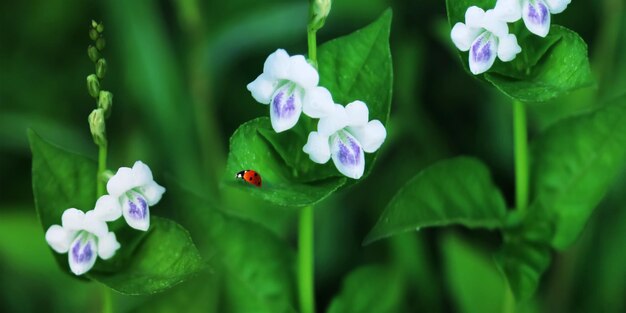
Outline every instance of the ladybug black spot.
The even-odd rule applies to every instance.
[[[254,175],[256,178],[258,175],[258,173],[255,172]]]

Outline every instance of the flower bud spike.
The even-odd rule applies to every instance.
[[[106,146],[107,143],[106,134],[105,118],[104,116],[105,114],[103,109],[96,109],[89,115],[88,120],[93,139],[95,143],[99,146]]]
[[[311,31],[316,31],[320,29],[324,26],[326,19],[331,9],[332,4],[332,0],[310,0],[309,15],[308,29]]]
[[[98,108],[103,110],[104,112],[105,118],[109,117],[111,113],[113,95],[110,91],[101,90],[99,94],[98,101]]]
[[[89,93],[93,98],[97,98],[99,94],[100,88],[100,84],[98,79],[96,75],[94,74],[90,74],[87,78],[87,88]]]
[[[101,51],[105,48],[106,42],[104,38],[101,37],[96,40],[96,46],[99,51]]]
[[[105,59],[104,58],[100,58],[97,62],[95,67],[96,69],[96,74],[98,78],[103,79],[105,76],[107,68],[107,64]]]
[[[89,30],[89,36],[93,41],[94,39],[94,41],[98,39],[99,35],[97,31],[97,30],[92,28],[92,29]]]
[[[88,55],[91,61],[95,63],[100,57],[100,54],[95,46],[91,45],[89,45],[88,50]]]

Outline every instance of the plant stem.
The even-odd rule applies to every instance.
[[[298,277],[300,308],[300,313],[311,313],[315,312],[314,292],[314,211],[312,206],[309,206],[302,209],[300,213],[299,226],[298,249]]]
[[[526,114],[524,104],[518,100],[514,100],[513,107],[514,141],[515,166],[516,192],[516,208],[522,211],[526,210],[528,204],[529,178],[528,151],[527,133]]]
[[[102,176],[106,169],[107,149],[108,145],[105,143],[106,144],[99,145],[98,162],[98,167],[96,180],[97,182],[97,197],[104,195],[105,191],[105,185]]]
[[[105,313],[111,313],[113,312],[112,303],[112,293],[110,288],[106,286],[103,285],[103,303],[102,312]]]
[[[314,30],[309,29],[307,30],[308,52],[308,56],[310,63],[317,69],[317,55],[316,48],[317,50],[316,39],[316,31]]]

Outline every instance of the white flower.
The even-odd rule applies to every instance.
[[[379,120],[368,121],[368,107],[361,101],[355,101],[344,107],[335,103],[330,114],[320,119],[318,123],[318,131],[310,133],[306,144],[303,148],[304,152],[308,154],[312,161],[322,164],[326,163],[332,157],[334,164],[343,175],[357,180],[363,175],[365,166],[364,152],[371,153],[377,150],[382,144],[386,137],[386,129]]]
[[[270,116],[273,129],[278,133],[292,128],[297,122],[302,111],[312,118],[319,118],[326,115],[334,103],[330,94],[325,88],[318,86],[319,78],[317,70],[311,65],[306,60],[302,55],[289,56],[285,50],[280,49],[269,55],[264,64],[263,73],[246,86],[255,100],[263,104],[270,104]]]
[[[539,36],[544,37],[549,33],[551,14],[557,14],[563,12],[572,0],[498,0],[494,9],[497,16],[507,22],[514,22],[522,18],[529,31]]]
[[[109,194],[101,197],[97,200],[95,210],[98,217],[105,221],[112,221],[118,219],[122,214],[130,227],[140,230],[145,231],[149,228],[150,218],[149,206],[152,206],[159,202],[165,189],[154,181],[150,168],[141,161],[136,161],[132,168],[125,167],[121,167],[114,176],[110,178],[107,184],[107,190]]]
[[[470,71],[476,75],[486,72],[494,63],[496,56],[503,62],[507,62],[514,59],[521,49],[514,34],[509,34],[506,22],[498,17],[493,10],[484,11],[476,6],[473,6],[467,9],[465,17],[465,24],[460,22],[455,24],[451,32],[451,38],[458,49],[462,51],[469,51],[469,63]]]
[[[113,232],[109,232],[106,223],[98,218],[93,210],[86,213],[74,208],[70,208],[65,210],[62,216],[62,226],[58,225],[53,225],[48,228],[45,235],[46,240],[53,250],[59,253],[65,253],[69,252],[68,258],[71,271],[76,275],[80,275],[85,273],[91,269],[95,263],[97,256],[105,260],[110,259],[120,247],[115,235]]]

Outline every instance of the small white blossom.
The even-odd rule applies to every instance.
[[[456,23],[451,32],[451,38],[458,49],[462,51],[469,51],[469,63],[470,71],[476,75],[486,72],[494,63],[496,56],[503,62],[512,61],[521,50],[515,35],[508,32],[508,27],[505,21],[498,17],[493,10],[485,11],[475,6],[473,6],[467,9],[465,17],[465,23]]]
[[[550,26],[551,14],[557,14],[563,12],[572,0],[498,0],[494,9],[497,16],[507,22],[515,22],[522,18],[527,29],[531,32],[539,36],[544,37],[548,34]]]
[[[371,153],[376,151],[382,144],[386,137],[386,129],[379,120],[368,121],[368,107],[361,101],[355,101],[344,107],[336,103],[328,116],[321,118],[318,123],[318,130],[310,133],[306,144],[303,148],[304,152],[308,154],[311,160],[317,163],[324,164],[332,157],[335,166],[343,175],[357,180],[363,175],[365,166],[364,152]]]
[[[68,259],[71,271],[77,275],[82,275],[91,269],[95,263],[97,256],[105,260],[110,259],[120,247],[115,235],[113,232],[109,232],[106,224],[103,220],[99,219],[93,210],[86,213],[74,208],[70,208],[65,210],[62,216],[62,225],[53,225],[48,228],[45,235],[46,240],[53,250],[59,253],[65,253],[69,252]]]
[[[270,105],[270,118],[273,129],[278,133],[292,128],[297,122],[302,112],[313,118],[319,118],[326,115],[334,103],[330,94],[326,88],[318,87],[319,77],[317,70],[311,65],[306,60],[302,55],[289,56],[285,50],[280,49],[269,55],[264,64],[263,73],[246,86],[255,100],[261,103]]]
[[[159,202],[166,189],[154,182],[151,170],[147,165],[140,161],[136,161],[132,168],[125,167],[121,167],[114,176],[110,178],[107,184],[108,195],[104,195],[97,200],[95,210],[98,217],[105,221],[112,221],[118,219],[122,214],[130,227],[140,230],[145,231],[149,228],[150,220],[149,206],[152,206]]]

